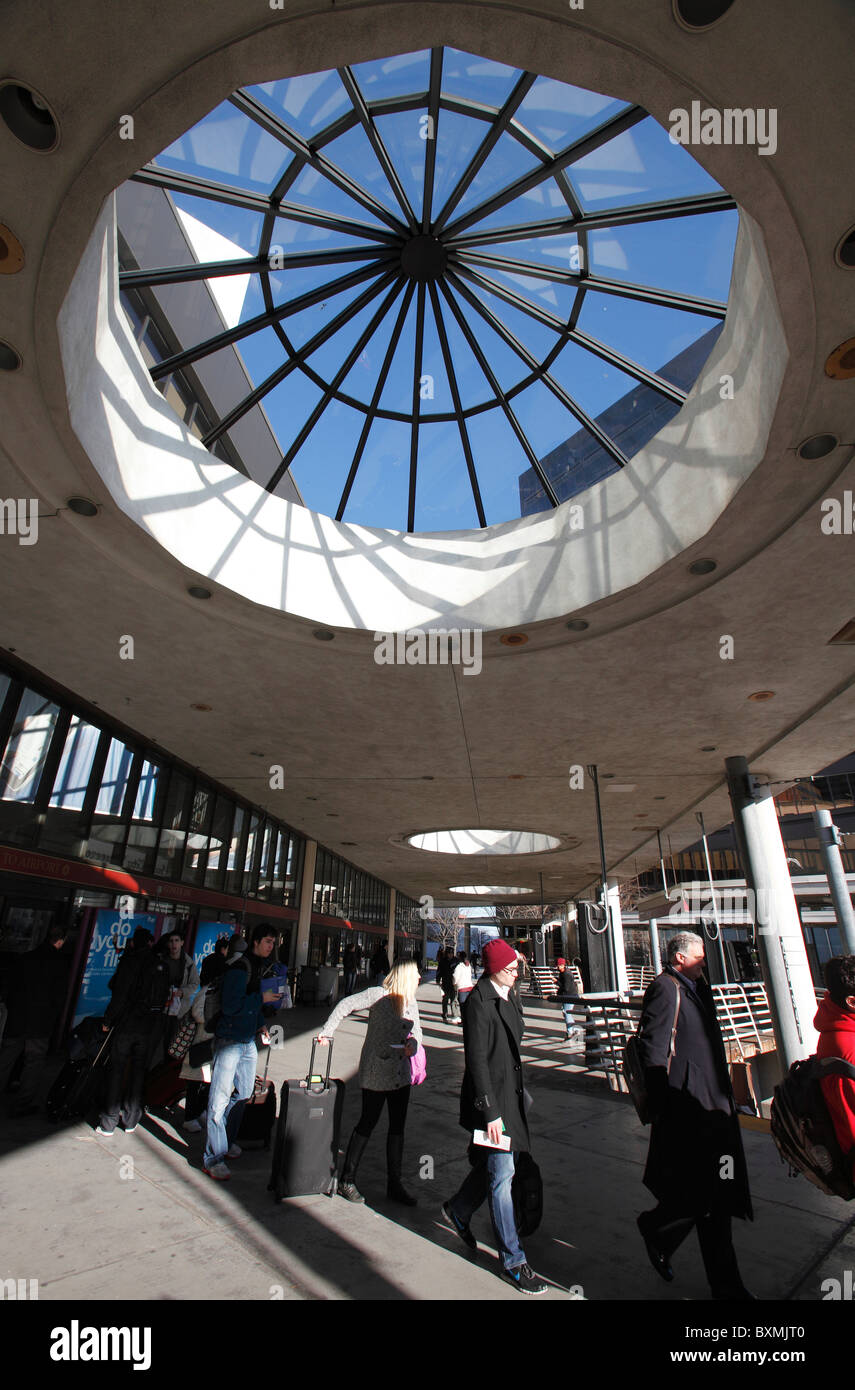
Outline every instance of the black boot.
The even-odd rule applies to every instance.
[[[401,1177],[404,1139],[403,1134],[388,1134],[387,1139],[387,1197],[400,1204],[411,1207],[417,1205],[417,1200],[406,1191],[401,1182]]]
[[[364,1203],[364,1198],[356,1186],[355,1179],[357,1169],[368,1140],[368,1136],[364,1136],[354,1130],[350,1139],[344,1164],[342,1176],[337,1188],[338,1194],[347,1200],[354,1203]]]

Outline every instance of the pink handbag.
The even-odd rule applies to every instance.
[[[409,1058],[410,1068],[410,1080],[412,1085],[420,1085],[426,1080],[426,1054],[423,1046],[419,1045],[414,1055]]]

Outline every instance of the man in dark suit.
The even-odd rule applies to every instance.
[[[704,940],[693,933],[681,932],[669,942],[666,967],[647,989],[644,999],[639,1040],[653,1121],[644,1182],[660,1203],[654,1210],[640,1214],[637,1222],[653,1266],[666,1281],[673,1279],[670,1256],[695,1226],[713,1299],[751,1299],[742,1282],[731,1237],[731,1217],[753,1218],[746,1166],[724,1049],[711,990],[703,976]]]
[[[511,1140],[509,1149],[470,1144],[471,1170],[457,1194],[442,1206],[442,1214],[471,1251],[478,1249],[469,1222],[487,1197],[503,1270],[503,1277],[521,1292],[534,1296],[546,1293],[548,1284],[532,1271],[521,1248],[514,1213],[512,1189],[516,1155],[531,1148],[525,1111],[520,1044],[524,1029],[522,1012],[513,990],[519,967],[516,953],[504,940],[490,940],[483,949],[484,974],[471,991],[462,1020],[466,1067],[461,1092],[460,1125],[470,1133],[483,1129],[494,1146],[504,1133]]]

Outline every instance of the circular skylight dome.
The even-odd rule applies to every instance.
[[[463,885],[450,887],[448,891],[452,893],[476,896],[497,895],[507,896],[533,894],[535,890],[531,888],[512,886]]]
[[[451,830],[420,833],[407,837],[407,843],[417,849],[439,853],[463,855],[514,855],[529,854],[553,850],[559,847],[561,842],[557,837],[531,832],[516,830],[471,829],[467,830]]]
[[[138,318],[159,309],[171,324],[150,370],[155,381],[186,403],[206,362],[237,351],[249,380],[244,391],[215,410],[201,436],[210,448],[237,440],[244,417],[261,405],[282,451],[279,463],[256,481],[288,497],[289,474],[308,507],[347,522],[423,533],[481,527],[554,507],[624,466],[679,410],[718,336],[725,313],[737,221],[734,200],[639,106],[451,49],[436,49],[240,89],[134,177],[168,192],[195,263],[141,267],[126,260],[121,285]],[[205,280],[218,308],[223,330],[200,341],[176,326],[177,296]],[[121,227],[129,246],[135,229]]]

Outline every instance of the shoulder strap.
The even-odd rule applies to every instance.
[[[675,1054],[675,1045],[676,1033],[681,1003],[681,987],[675,979],[674,984],[676,995],[675,1009],[671,1033],[667,1063],[666,1068],[666,1074],[670,1075],[670,1069],[671,1063]]]

